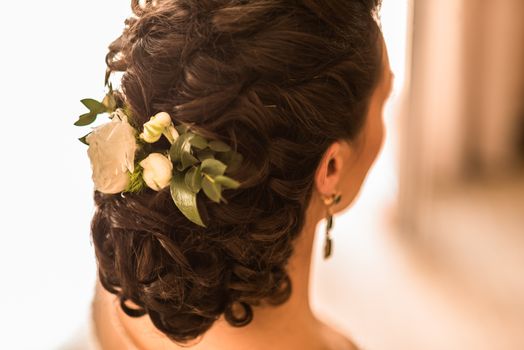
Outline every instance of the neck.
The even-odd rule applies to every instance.
[[[246,341],[246,348],[250,348],[249,344],[252,340],[256,344],[265,344],[266,348],[307,348],[303,347],[298,347],[290,343],[288,347],[282,347],[285,340],[296,341],[298,333],[302,336],[302,341],[306,341],[312,334],[317,333],[320,328],[319,322],[312,313],[309,301],[309,292],[310,270],[313,246],[317,224],[323,216],[323,208],[321,204],[312,199],[306,213],[306,224],[294,243],[294,251],[289,261],[286,269],[291,280],[292,290],[290,297],[283,305],[253,307],[254,317],[251,323],[247,327],[233,329],[221,318],[208,333],[204,338],[203,343],[216,338],[222,345],[225,340],[220,334],[228,334],[229,341]]]
[[[313,314],[309,302],[309,285],[311,260],[314,238],[317,224],[323,216],[323,208],[317,200],[311,200],[306,215],[306,221],[302,231],[294,242],[294,251],[289,261],[286,269],[291,280],[292,290],[290,297],[284,304],[277,306],[262,306],[253,308],[254,317],[251,323],[244,327],[233,328],[221,317],[204,336],[201,342],[193,349],[213,349],[223,348],[232,349],[259,348],[260,344],[264,344],[265,348],[306,348],[319,339],[314,339],[321,326]],[[142,349],[156,348],[161,345],[164,349],[180,349],[175,344],[155,330],[147,318],[133,319],[127,318],[118,307],[118,303],[114,303],[114,310],[116,310],[117,323],[121,324],[126,337],[134,345],[129,348]],[[140,334],[150,334],[147,338],[143,338]],[[145,333],[143,329],[151,330]],[[151,337],[152,333],[158,336]],[[298,340],[301,344],[295,344]]]
[[[282,305],[275,307],[271,306],[265,307],[259,307],[254,309],[254,321],[261,323],[266,323],[274,326],[275,322],[280,323],[285,323],[290,322],[293,318],[293,322],[297,322],[297,315],[303,320],[310,320],[313,316],[309,301],[309,290],[310,272],[313,244],[316,226],[316,222],[307,222],[303,230],[294,243],[294,251],[288,263],[286,270],[290,278],[292,286],[292,292],[289,299]]]

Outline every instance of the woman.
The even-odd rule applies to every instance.
[[[140,156],[145,159],[155,152],[159,162],[144,161],[134,166],[128,164],[128,173],[140,174],[125,182],[127,190],[103,191],[98,175],[104,169],[99,163],[93,164],[96,211],[92,223],[92,234],[98,264],[99,280],[93,305],[94,330],[101,349],[178,349],[192,344],[194,349],[357,349],[352,341],[319,322],[309,307],[308,286],[312,244],[318,223],[351,205],[383,142],[382,110],[393,83],[386,48],[375,17],[379,0],[198,0],[161,0],[140,5],[138,1],[131,2],[136,17],[128,19],[124,33],[112,43],[106,60],[110,71],[123,71],[121,90],[114,92],[114,105],[128,112],[130,125],[137,130],[147,152]],[[176,197],[176,154],[171,151],[184,130],[179,125],[188,125],[207,142],[217,141],[241,155],[241,164],[225,171],[230,181],[215,201],[210,186],[197,196],[198,202],[189,212]],[[325,258],[331,254],[330,224],[325,229]],[[140,191],[129,191],[129,183],[138,179],[148,185]],[[192,148],[189,152],[203,164],[204,158]],[[91,150],[97,142],[94,136],[87,140]],[[117,120],[124,125],[128,121],[125,115]],[[97,152],[90,152],[91,162],[95,162]]]

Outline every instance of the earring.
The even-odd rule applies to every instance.
[[[327,207],[326,228],[326,238],[324,246],[324,259],[328,258],[332,255],[333,245],[332,240],[330,235],[330,231],[333,226],[333,217],[332,206],[339,203],[341,199],[341,193],[337,192],[329,197],[324,197],[323,199],[324,203]]]

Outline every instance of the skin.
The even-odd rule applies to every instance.
[[[326,207],[322,198],[338,192],[342,194],[342,200],[332,207],[333,213],[341,212],[350,206],[357,195],[370,168],[377,156],[383,143],[384,131],[382,116],[383,108],[392,88],[393,75],[391,71],[386,47],[382,41],[383,53],[383,73],[371,97],[365,125],[359,137],[351,142],[340,140],[331,144],[320,163],[315,174],[315,188],[307,210],[306,223],[302,232],[296,240],[294,253],[289,262],[288,271],[293,287],[293,293],[287,302],[277,307],[253,307],[255,318],[247,327],[237,328],[229,326],[222,316],[205,335],[200,342],[189,349],[200,350],[214,349],[243,350],[273,349],[332,350],[358,349],[349,339],[320,322],[312,312],[309,302],[309,277],[313,241],[317,225],[326,217]],[[115,296],[104,290],[98,282],[93,303],[93,314],[97,336],[104,349],[181,349],[153,326],[148,317],[130,318],[123,313]]]

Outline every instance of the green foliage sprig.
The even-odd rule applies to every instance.
[[[221,193],[226,189],[236,189],[241,185],[238,181],[226,175],[238,169],[243,159],[242,155],[235,151],[227,144],[218,140],[209,140],[198,134],[188,125],[184,124],[174,125],[168,116],[162,111],[144,125],[144,130],[136,139],[136,144],[155,143],[162,134],[167,138],[172,146],[162,154],[172,163],[172,172],[169,184],[171,197],[178,208],[188,219],[198,225],[206,227],[199,213],[197,203],[197,195],[201,190],[211,200],[216,203],[227,202]],[[101,113],[114,113],[117,109],[117,104],[111,84],[106,81],[106,85],[109,86],[109,91],[101,102],[93,99],[81,99],[82,104],[88,108],[89,112],[82,114],[74,124],[78,126],[84,126],[92,124]],[[141,192],[146,186],[153,188],[145,179],[144,174],[147,170],[134,158],[134,171],[129,174],[129,182],[123,192]],[[140,159],[147,158],[150,147],[140,147]],[[123,107],[118,112],[130,117],[130,109]],[[86,138],[88,134],[78,140],[87,145]]]
[[[109,90],[101,102],[91,98],[82,99],[80,102],[90,111],[79,116],[78,120],[73,125],[80,126],[86,126],[91,124],[97,119],[98,115],[105,113],[111,113],[115,111],[117,106],[116,99],[114,95],[113,87],[111,83],[108,84]],[[83,143],[87,145],[86,138],[89,133],[84,136],[78,139]]]
[[[176,205],[187,218],[199,225],[206,227],[198,212],[196,200],[197,194],[202,190],[206,196],[214,202],[218,203],[222,201],[227,204],[227,200],[222,195],[223,189],[237,189],[241,184],[225,174],[235,171],[240,165],[243,159],[242,155],[231,149],[229,145],[217,140],[208,141],[200,135],[194,133],[186,126],[181,125],[176,127],[180,135],[170,147],[169,156],[174,166],[174,173],[170,188],[172,197]]]

